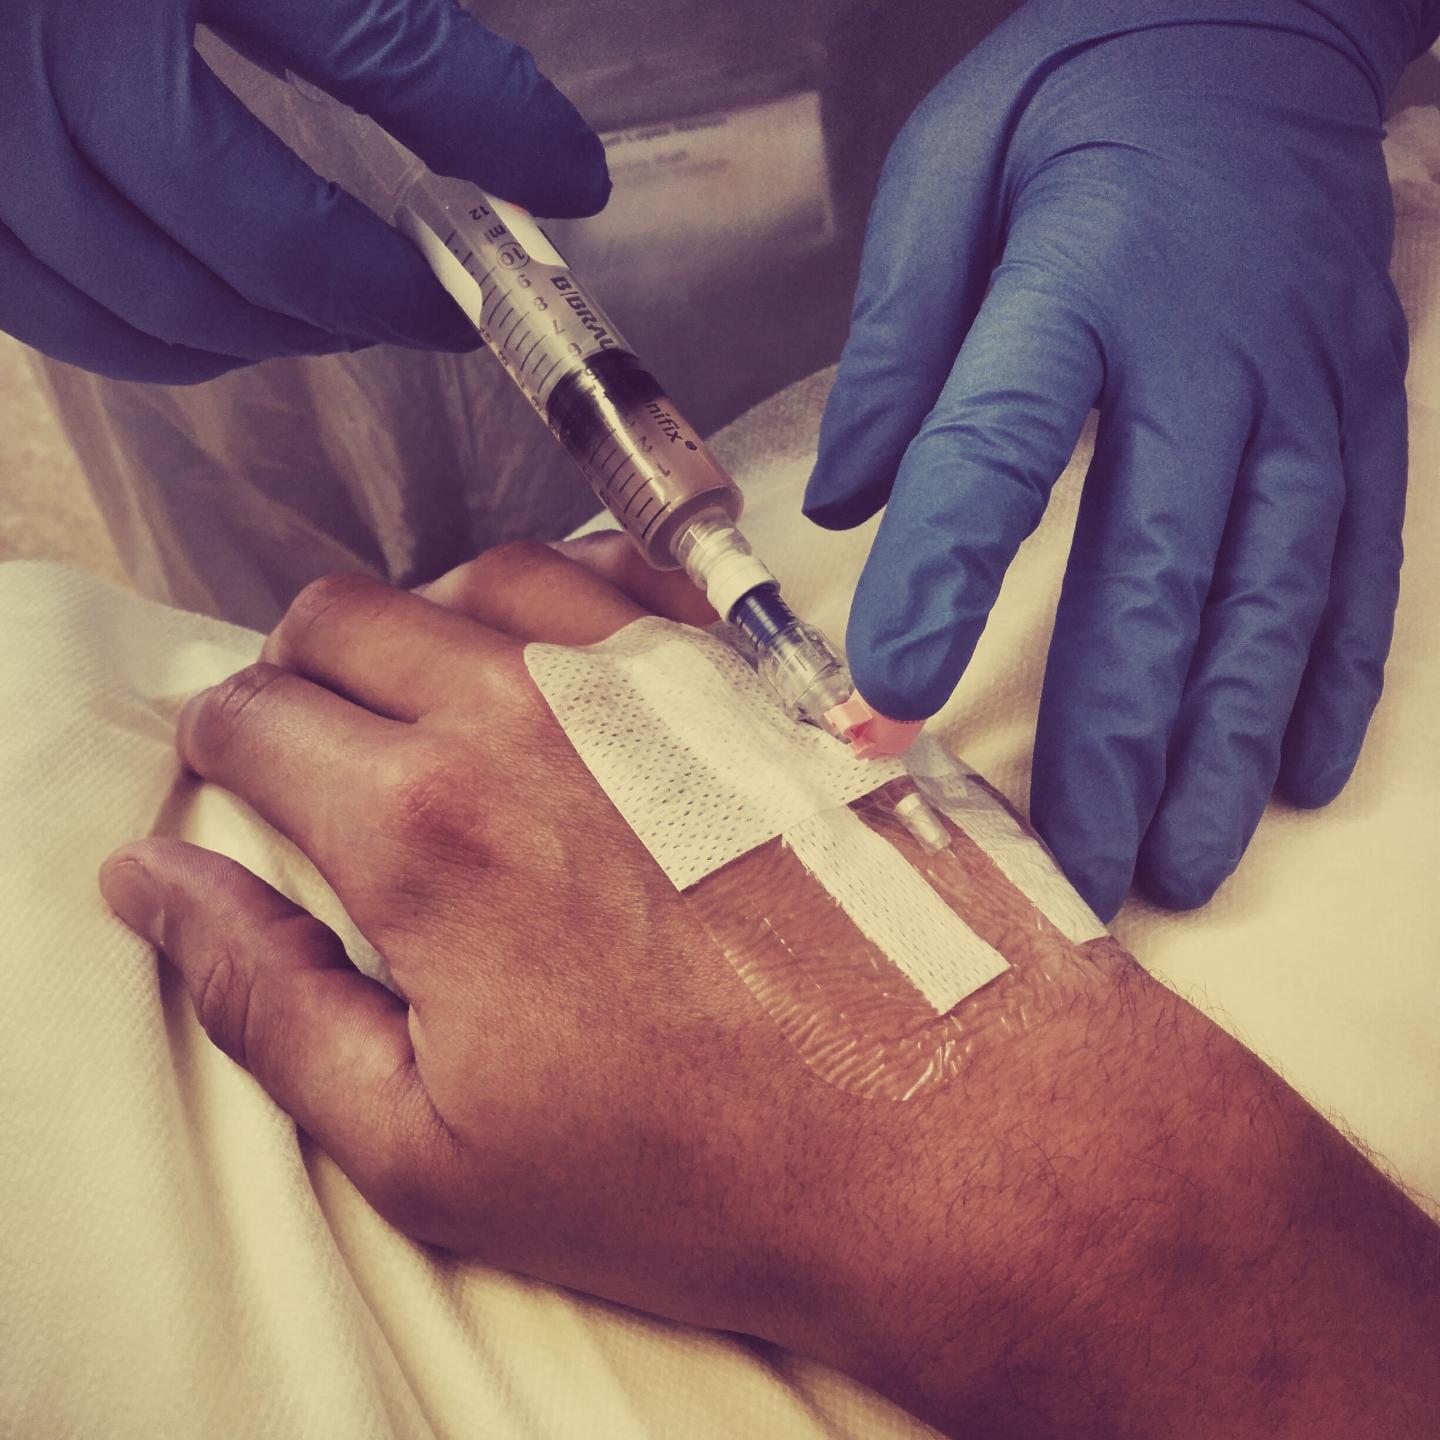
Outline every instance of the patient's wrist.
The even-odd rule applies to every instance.
[[[1131,965],[1094,978],[1085,997],[1067,993],[1064,1005],[1001,1045],[985,1046],[950,1088],[908,1104],[888,1106],[864,1182],[854,1188],[848,1242],[850,1301],[829,1309],[811,1346],[832,1362],[936,1423],[1002,1436],[996,1389],[1010,1386],[1013,1371],[1049,1367],[1061,1334],[1123,1251],[1164,1244],[1176,1231],[1175,1191],[1187,1187],[1173,1158],[1162,1182],[1136,1190],[1136,1156],[1165,1151],[1174,1123],[1174,1102],[1155,1071],[1155,1036],[1172,1026],[1175,1000]]]
[[[801,1343],[944,1429],[990,1436],[1329,1434],[1310,1410],[1322,1379],[1355,1347],[1342,1336],[1333,1353],[1313,1353],[1305,1326],[1392,1331],[1395,1345],[1425,1326],[1426,1300],[1402,1278],[1415,1263],[1435,1266],[1434,1230],[1315,1113],[1223,1031],[1135,968],[1096,978],[1094,992],[1017,1037],[1011,1052],[984,1056],[965,1082],[919,1106],[890,1106],[890,1132],[835,1242],[849,1257],[850,1304],[833,1306]],[[1367,1245],[1332,1252],[1331,1212],[1373,1229]],[[1337,1307],[1331,1287],[1353,1287],[1353,1299]]]

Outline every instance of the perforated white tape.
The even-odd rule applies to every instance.
[[[741,656],[715,637],[662,619],[636,621],[603,643],[580,650],[532,643],[524,652],[529,672],[585,765],[669,879],[682,890],[803,820],[856,799],[905,773],[899,762],[861,762],[833,738],[788,719]]]
[[[905,974],[939,1015],[944,1013],[1009,967],[1001,955],[962,921],[888,841],[874,831],[848,808],[827,810],[784,831],[784,839],[807,870],[840,904],[857,929]]]
[[[531,675],[585,765],[667,877],[682,890],[779,834],[865,937],[879,948],[940,1014],[1008,968],[1004,959],[949,908],[897,850],[845,807],[906,772],[897,761],[860,761],[834,739],[786,717],[742,658],[716,637],[658,619],[645,619],[587,650],[532,644],[524,652]]]

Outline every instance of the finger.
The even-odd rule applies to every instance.
[[[1039,521],[1056,478],[1064,469],[1101,381],[1099,344],[1084,319],[1067,304],[1034,288],[1023,268],[1004,268],[937,402],[907,449],[898,480],[856,590],[846,643],[856,687],[879,713],[899,721],[927,718],[943,704],[966,667],[1015,551]]]
[[[65,350],[90,368],[122,378],[167,380],[172,369],[180,382],[204,379],[230,368],[275,356],[351,350],[365,343],[253,305],[161,228],[75,150],[71,135],[46,133],[16,154],[22,182],[38,200],[10,217],[14,245],[6,245],[6,309],[17,311],[24,325],[43,339],[56,332]],[[92,339],[80,333],[88,323],[96,329]]]
[[[117,379],[164,384],[188,384],[209,380],[245,362],[239,358],[165,342],[126,323],[30,254],[11,231],[0,224],[0,330],[54,359]]]
[[[374,118],[440,174],[467,179],[540,215],[573,216],[595,214],[608,198],[609,182],[602,144],[571,104],[540,72],[528,51],[485,28],[452,0],[409,0],[381,5],[375,0],[326,0],[301,7],[282,3],[255,4],[253,0],[212,0],[206,11],[350,106]]]
[[[1286,799],[1303,806],[1325,805],[1339,793],[1351,774],[1382,687],[1399,592],[1408,449],[1403,343],[1402,351],[1377,364],[1375,393],[1346,420],[1344,465],[1348,492],[1335,547],[1328,600],[1284,739],[1278,786]]]
[[[1266,422],[1245,455],[1220,556],[1205,605],[1183,701],[1170,738],[1163,795],[1139,851],[1136,880],[1149,897],[1173,909],[1204,905],[1238,864],[1257,827],[1276,780],[1283,737],[1326,600],[1337,527],[1344,494],[1337,421],[1331,412]],[[1325,395],[1324,386],[1310,385],[1291,393]]]
[[[398,721],[413,722],[429,712],[473,700],[487,663],[515,650],[513,641],[415,595],[364,575],[337,574],[312,582],[298,596],[264,646],[261,660],[324,686],[372,712]]]
[[[181,759],[194,772],[235,792],[304,851],[331,878],[335,861],[374,821],[366,812],[364,789],[357,779],[375,771],[392,752],[395,740],[408,732],[305,679],[264,663],[253,665],[194,697],[181,712],[176,743]]]
[[[108,859],[99,874],[102,893],[121,920],[160,949],[181,974],[203,1028],[218,1047],[252,1073],[266,1091],[369,1193],[385,1190],[386,1178],[407,1168],[424,1173],[444,1154],[440,1125],[418,1074],[405,1004],[385,987],[355,971],[335,933],[234,861],[178,840],[151,839],[125,846]]]
[[[479,340],[413,245],[348,194],[311,171],[216,78],[184,37],[155,36],[149,27],[117,27],[115,66],[137,93],[155,97],[129,107],[124,126],[74,88],[91,83],[83,67],[59,67],[56,84],[70,126],[65,141],[79,175],[63,186],[47,174],[42,191],[72,212],[66,225],[54,213],[38,218],[46,248],[22,233],[30,249],[140,329],[170,342],[220,350],[251,360],[334,350],[337,338],[451,349],[472,349]]]
[[[1139,848],[1164,788],[1167,746],[1177,716],[1254,406],[1246,380],[1197,367],[1181,385],[1151,356],[1143,374],[1119,375],[1115,402],[1103,411],[1049,650],[1035,743],[1030,817],[1074,885],[1102,919],[1113,917],[1131,884]]]
[[[659,570],[650,565],[625,535],[615,532],[604,532],[556,543],[553,548],[605,582],[650,613],[699,628],[714,624],[720,619],[701,591],[682,570]]]
[[[423,588],[422,592],[429,601],[455,611],[518,640],[567,645],[595,644],[650,612],[585,567],[547,545],[536,542],[512,542],[488,551]]]

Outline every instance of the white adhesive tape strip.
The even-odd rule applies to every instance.
[[[681,890],[813,815],[850,803],[905,772],[897,762],[859,761],[837,740],[787,718],[743,659],[720,639],[658,618],[637,621],[599,645],[582,649],[533,644],[524,651],[529,672],[585,765],[667,877]]]
[[[1005,960],[952,912],[897,850],[848,810],[848,804],[909,770],[928,799],[981,848],[1030,902],[1069,940],[1080,943],[1107,933],[1042,848],[966,768],[928,737],[913,747],[906,761],[860,761],[828,735],[795,723],[780,710],[743,658],[717,637],[658,619],[644,619],[587,650],[532,644],[524,651],[529,671],[587,768],[665,874],[681,891],[779,834],[861,931],[904,973],[940,1014],[1007,969]]]
[[[785,830],[783,838],[812,876],[837,900],[856,927],[912,982],[938,1014],[944,1014],[969,995],[1010,968],[1004,958],[951,910],[896,848],[845,807],[820,813]]]

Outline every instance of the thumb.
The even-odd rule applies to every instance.
[[[433,1134],[438,1123],[416,1071],[406,1005],[383,986],[354,970],[334,932],[240,865],[218,854],[177,840],[148,839],[120,848],[101,867],[99,882],[104,897],[121,921],[158,947],[180,973],[204,1030],[218,1047],[251,1072],[271,1097],[317,1140],[383,1211],[387,1177],[417,1171],[417,1156],[400,1152]],[[430,1125],[415,1125],[416,1112],[429,1114]]]

